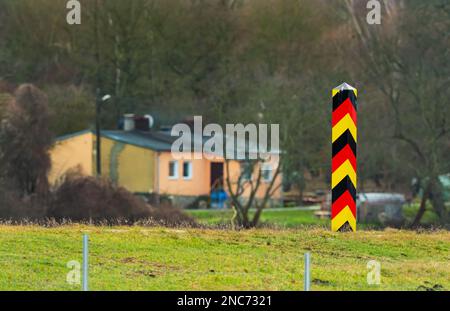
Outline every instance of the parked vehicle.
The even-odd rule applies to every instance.
[[[357,219],[362,222],[367,223],[371,223],[378,222],[384,225],[398,226],[404,223],[403,210],[403,206],[406,202],[406,198],[403,194],[395,193],[361,193],[357,195]]]
[[[404,195],[399,193],[374,193],[376,192],[366,193],[362,192],[357,194],[357,221],[361,223],[379,223],[383,225],[396,226],[402,225],[404,221],[403,211],[403,207],[406,202],[406,199]],[[325,212],[329,216],[331,213],[331,194],[328,194],[322,205],[321,211],[319,211],[315,214],[319,217],[323,217]]]

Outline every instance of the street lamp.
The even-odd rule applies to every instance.
[[[111,99],[111,95],[107,94],[102,97],[100,97],[100,90],[101,89],[97,88],[96,93],[96,166],[97,176],[100,177],[101,175],[101,138],[100,131],[101,125],[100,121],[101,105],[102,103],[107,101]]]

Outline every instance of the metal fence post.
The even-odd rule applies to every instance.
[[[83,291],[88,291],[88,253],[89,243],[88,236],[89,235],[85,234],[83,236],[83,280],[82,287]]]
[[[310,269],[310,263],[311,261],[309,252],[308,252],[304,254],[304,291],[310,291],[311,276]]]

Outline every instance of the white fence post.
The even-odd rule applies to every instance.
[[[304,291],[310,291],[311,276],[310,269],[310,264],[311,262],[310,253],[308,252],[304,254]]]
[[[88,291],[88,253],[89,243],[88,236],[89,235],[85,234],[83,236],[83,284],[82,282],[83,286],[82,287],[83,291]]]

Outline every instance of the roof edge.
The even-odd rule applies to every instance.
[[[60,136],[57,137],[53,140],[56,142],[62,141],[78,136],[89,133],[93,133],[94,132],[90,129],[87,129],[79,131],[73,133],[67,134]]]

